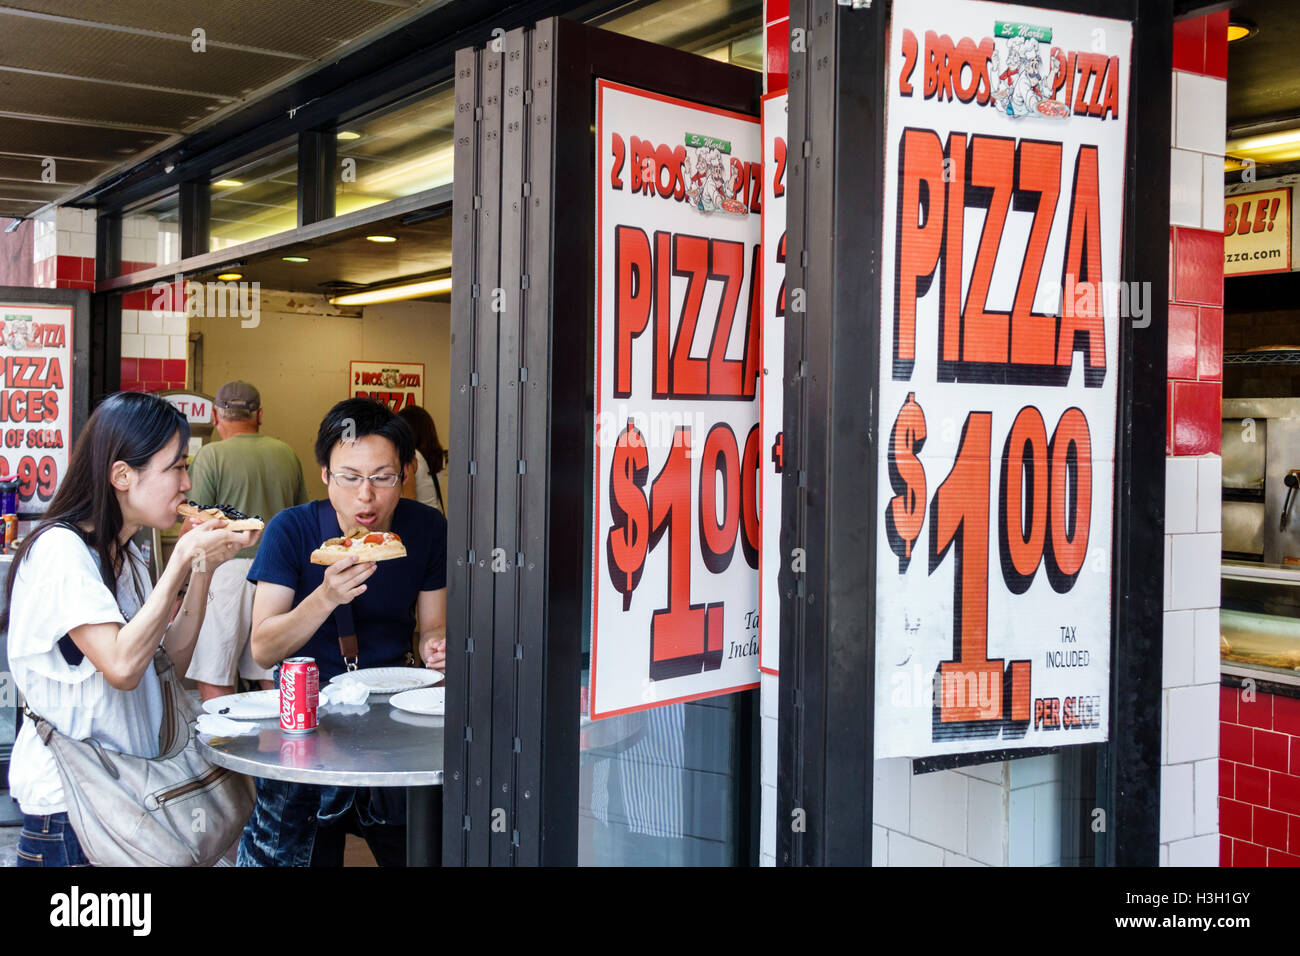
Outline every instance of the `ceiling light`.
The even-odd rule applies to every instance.
[[[243,274],[238,272],[227,272],[225,273],[221,273],[216,276],[217,280],[222,281],[235,281],[243,278]]]
[[[211,184],[215,188],[230,188],[243,186],[244,182],[234,179],[221,179]]]
[[[450,292],[453,283],[449,276],[439,279],[435,279],[333,297],[329,300],[331,304],[343,306],[376,304]]]
[[[282,256],[283,261],[295,263],[304,263],[310,261],[308,257],[298,256]]]
[[[349,141],[361,138],[362,133],[348,130],[342,130],[337,133],[337,140],[342,141]]]
[[[1289,128],[1261,134],[1237,137],[1228,140],[1225,145],[1226,156],[1238,159],[1248,159],[1262,165],[1287,162],[1300,158],[1300,128]]]
[[[1227,33],[1227,39],[1229,43],[1243,40],[1254,35],[1258,32],[1258,28],[1255,24],[1245,20],[1233,20],[1229,22]]]
[[[370,235],[365,238],[369,241],[380,243],[389,243],[397,241],[396,237],[384,235]]]

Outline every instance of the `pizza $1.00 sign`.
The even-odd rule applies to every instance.
[[[757,685],[760,437],[757,400],[761,291],[759,279],[761,144],[759,120],[603,81],[598,84],[597,166],[598,249],[591,710],[595,718],[749,688]]]

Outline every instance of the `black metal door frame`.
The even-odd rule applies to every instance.
[[[460,503],[450,516],[448,555],[448,677],[443,859],[445,865],[560,865],[577,863],[579,775],[578,709],[584,617],[589,604],[595,338],[595,79],[602,78],[758,117],[762,78],[754,72],[554,17],[457,55],[453,248],[451,500]],[[753,702],[738,709],[742,734],[758,732]],[[742,740],[739,749],[753,768],[753,740]],[[751,812],[757,812],[757,773],[752,774]]]
[[[789,106],[788,288],[805,290],[807,311],[787,314],[781,555],[803,548],[807,571],[797,574],[782,560],[777,827],[777,860],[784,865],[869,864],[871,859],[874,720],[876,474],[881,222],[889,0],[856,11],[833,0],[791,0]],[[1122,280],[1148,282],[1154,304],[1146,329],[1121,320],[1113,545],[1110,740],[1105,744],[1066,748],[1066,780],[1075,782],[1078,797],[1066,800],[1065,850],[1077,860],[1105,865],[1154,865],[1158,862],[1163,562],[1163,519],[1172,0],[1048,0],[1031,6],[1131,20],[1135,31],[1127,144]],[[1094,833],[1095,808],[1104,810],[1105,830]]]

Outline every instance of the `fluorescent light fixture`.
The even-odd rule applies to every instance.
[[[1291,128],[1271,132],[1229,139],[1225,145],[1225,154],[1229,157],[1240,159],[1250,159],[1259,164],[1280,163],[1300,159],[1300,128]]]
[[[298,256],[282,256],[283,261],[294,263],[304,263],[310,261],[308,257]]]
[[[222,281],[235,281],[243,278],[243,274],[238,272],[227,272],[225,273],[221,273],[216,276],[217,280]]]
[[[391,243],[397,241],[396,237],[384,235],[370,235],[365,237],[366,239],[373,242],[380,243]]]
[[[336,139],[340,141],[349,141],[361,138],[361,133],[354,131],[346,130],[342,130],[337,133]]]
[[[221,179],[211,184],[215,188],[230,188],[243,186],[244,182],[234,179]]]
[[[449,292],[452,287],[451,277],[438,278],[384,288],[336,296],[329,299],[330,304],[344,306],[365,305],[396,301]]]

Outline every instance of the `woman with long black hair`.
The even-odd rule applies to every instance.
[[[12,676],[30,708],[64,734],[77,739],[93,738],[111,750],[146,757],[156,757],[164,703],[152,658],[161,643],[179,673],[185,673],[203,617],[212,570],[252,542],[256,533],[227,531],[221,518],[208,521],[181,537],[155,588],[151,584],[143,557],[129,540],[141,527],[171,528],[190,487],[186,459],[190,428],[184,416],[163,400],[144,393],[120,393],[109,396],[94,412],[77,441],[66,474],[47,511],[17,553],[7,582],[8,608],[0,623],[8,625],[8,651]],[[68,820],[62,782],[53,756],[39,738],[31,719],[25,719],[11,754],[10,792],[25,813],[18,851],[18,866],[89,865]]]
[[[436,509],[446,515],[440,473],[444,474],[447,454],[439,439],[435,423],[427,411],[418,405],[408,405],[397,414],[411,427],[415,438],[416,458],[403,483],[402,496],[413,499]]]

